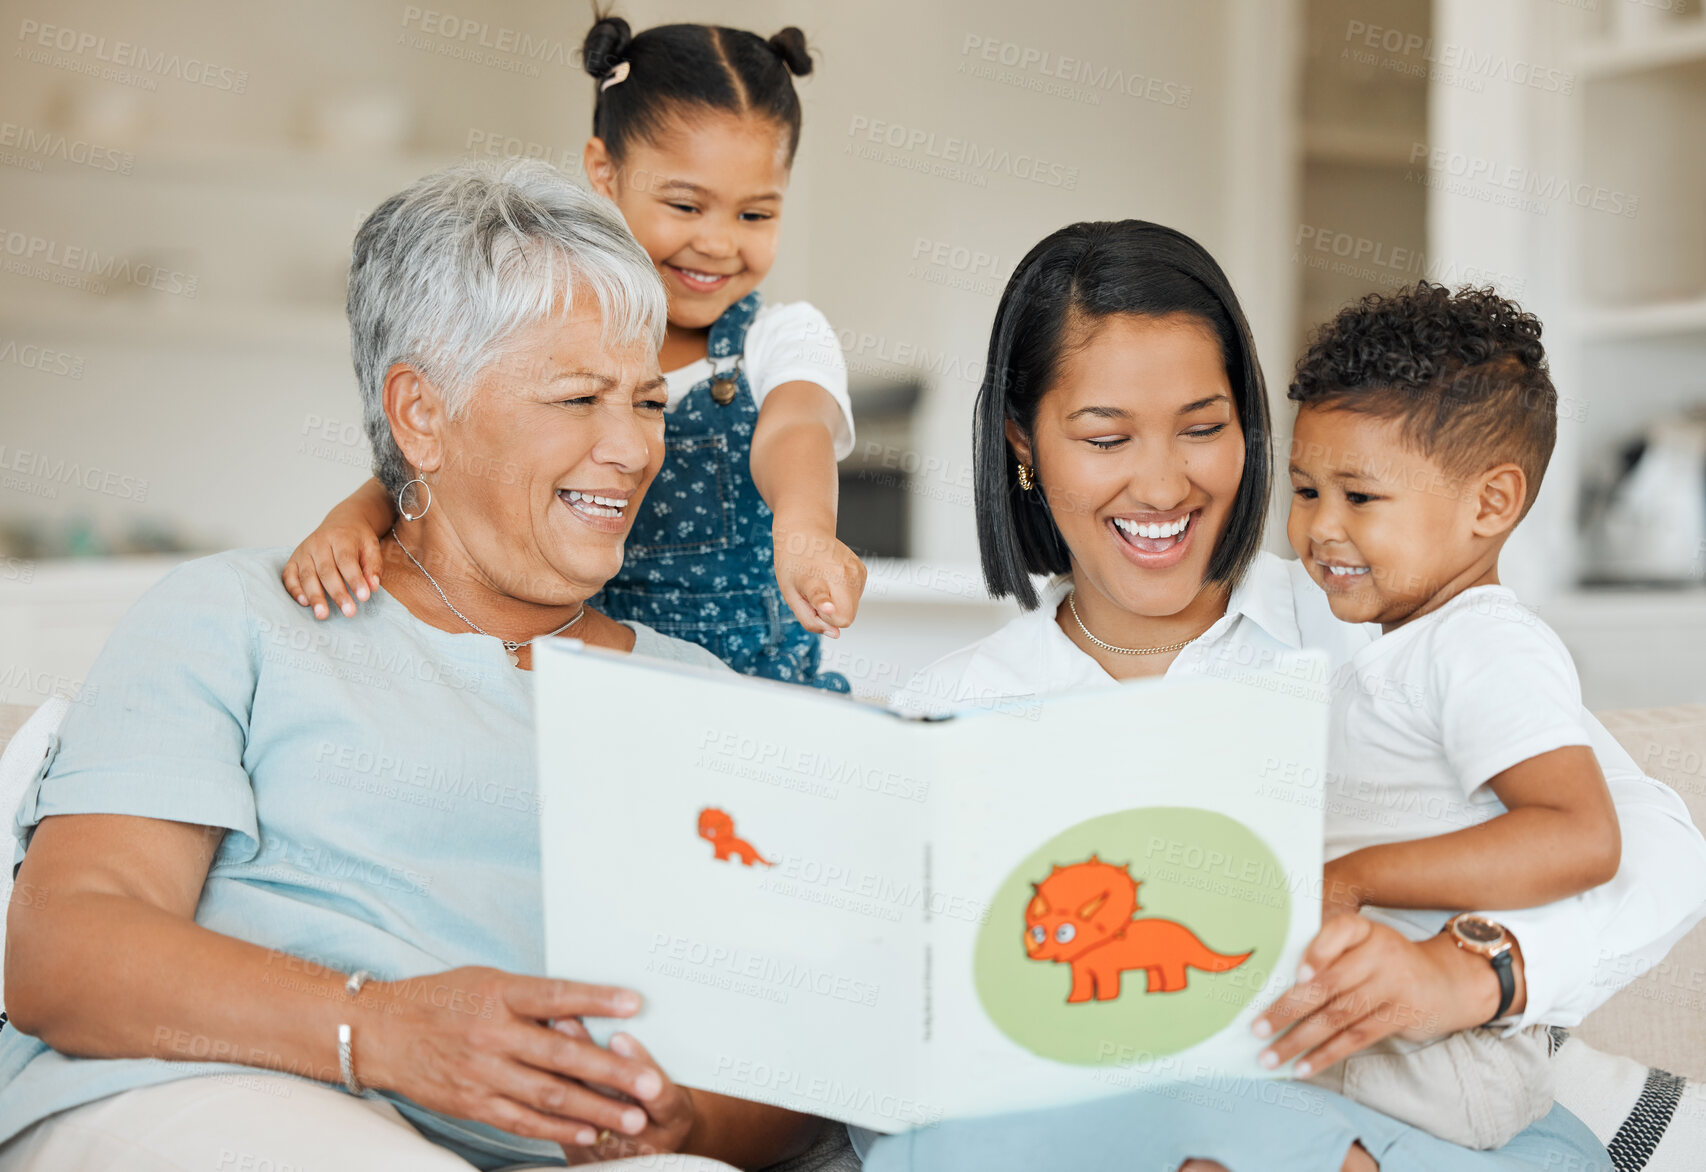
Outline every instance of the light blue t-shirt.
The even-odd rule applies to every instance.
[[[16,816],[21,838],[45,816],[94,813],[134,815],[224,828],[195,916],[201,926],[343,972],[366,968],[378,981],[414,977],[476,963],[526,975],[545,972],[531,674],[512,668],[497,639],[425,625],[383,589],[352,618],[320,623],[290,599],[278,581],[287,551],[246,549],[193,561],[176,569],[138,601],[109,640],[61,729],[59,742]],[[0,1033],[0,1142],[50,1114],[128,1089],[195,1075],[237,1073],[230,1062],[80,1059],[63,1056],[9,1026]],[[420,1129],[481,1167],[562,1157],[560,1147],[450,1118],[392,1099]],[[636,654],[721,667],[710,652],[636,624]],[[296,962],[279,965],[279,986],[288,988]],[[190,1038],[185,1056],[201,1057]]]

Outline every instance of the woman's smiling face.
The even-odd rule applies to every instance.
[[[1029,440],[1010,422],[1007,436],[1022,460],[1033,465],[1038,485],[1070,552],[1075,584],[1094,588],[1120,608],[1133,614],[1158,617],[1178,614],[1195,600],[1203,588],[1209,561],[1227,524],[1244,472],[1245,443],[1219,341],[1210,324],[1188,314],[1158,317],[1117,315],[1088,323],[1062,357],[1056,383],[1040,399]]]
[[[430,472],[438,508],[449,514],[463,547],[501,593],[535,603],[558,604],[591,596],[621,567],[624,543],[644,494],[663,461],[666,390],[650,337],[615,346],[602,336],[602,320],[592,295],[583,293],[572,316],[557,315],[521,329],[506,342],[503,354],[476,377],[465,411],[441,424],[442,464]]]

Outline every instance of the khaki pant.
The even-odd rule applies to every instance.
[[[1418,1043],[1390,1036],[1307,1081],[1448,1141],[1477,1150],[1497,1148],[1549,1112],[1554,1100],[1550,1036],[1545,1026],[1531,1026],[1505,1039],[1500,1029],[1477,1028]]]
[[[423,1137],[390,1103],[354,1097],[321,1084],[293,1078],[246,1072],[229,1076],[193,1077],[124,1092],[46,1117],[0,1147],[0,1172],[329,1172],[473,1172],[474,1165]],[[693,1156],[659,1155],[585,1166],[612,1172],[735,1172],[728,1164]]]

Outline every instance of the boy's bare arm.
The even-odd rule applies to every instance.
[[[841,420],[841,408],[827,389],[803,379],[776,387],[765,397],[754,433],[749,465],[754,483],[773,513],[774,569],[785,600],[806,629],[834,637],[854,620],[867,573],[861,560],[836,537],[838,482],[833,438]]]
[[[1532,757],[1502,772],[1488,783],[1508,811],[1476,826],[1426,838],[1366,848],[1347,854],[1325,866],[1326,900],[1341,911],[1369,905],[1398,908],[1441,909],[1513,909],[1545,905],[1608,882],[1618,871],[1621,847],[1617,815],[1594,752],[1586,746],[1568,746]]]
[[[382,570],[379,541],[396,520],[395,503],[379,480],[370,478],[345,500],[334,506],[319,526],[292,552],[281,575],[285,588],[301,605],[311,607],[318,619],[328,618],[332,604],[347,616],[355,614],[355,600],[365,601],[378,587]]]

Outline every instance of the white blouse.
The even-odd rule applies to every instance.
[[[1528,1000],[1517,1026],[1536,1024],[1575,1025],[1625,985],[1652,967],[1706,912],[1706,845],[1677,793],[1647,775],[1595,720],[1595,747],[1620,819],[1623,863],[1611,883],[1540,908],[1483,912],[1503,924],[1522,945]],[[1322,687],[1328,681],[1303,651],[1326,651],[1332,673],[1378,634],[1378,627],[1344,624],[1333,617],[1325,595],[1298,562],[1263,552],[1231,594],[1226,614],[1175,658],[1165,675],[1207,674],[1273,687]],[[892,700],[903,712],[938,713],[976,706],[1023,703],[1040,695],[1118,685],[1093,658],[1073,643],[1054,621],[1072,583],[1065,577],[1050,582],[1038,608],[1017,618],[989,636],[924,668]]]

